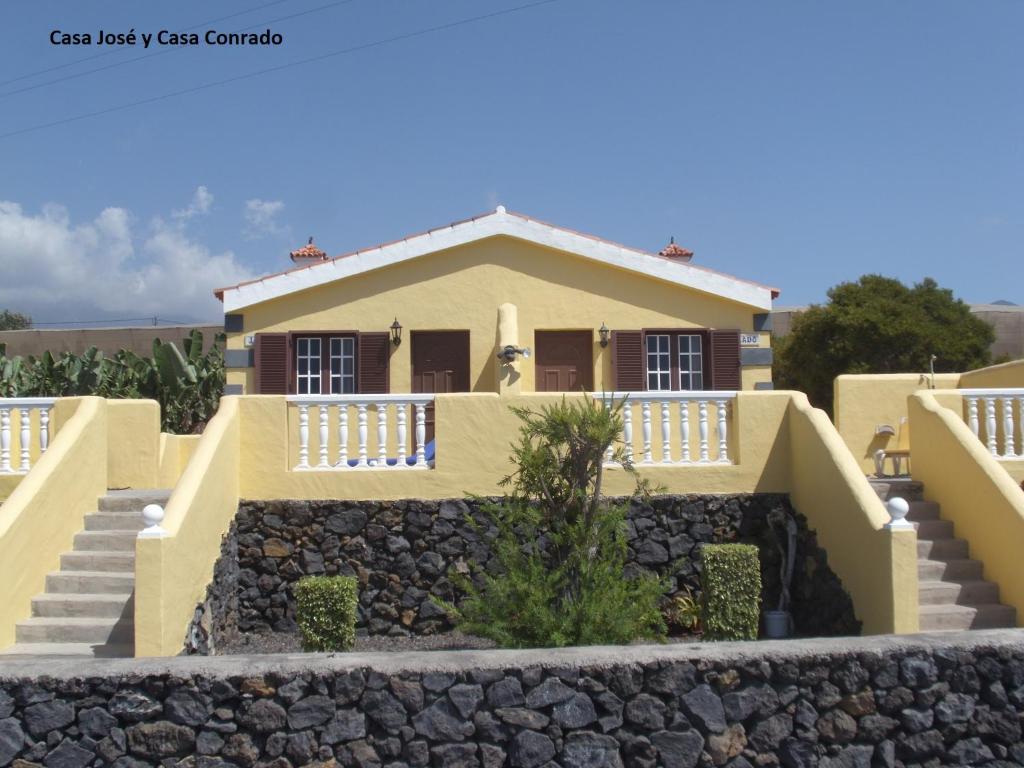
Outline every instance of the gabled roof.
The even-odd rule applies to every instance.
[[[495,211],[396,241],[342,255],[326,261],[299,267],[233,286],[217,289],[214,294],[223,301],[225,312],[230,312],[255,304],[423,256],[438,251],[496,236],[507,236],[570,253],[577,256],[732,300],[764,310],[771,310],[771,300],[780,294],[777,289],[735,277],[700,266],[632,248],[543,222],[498,206]]]

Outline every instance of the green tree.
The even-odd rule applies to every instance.
[[[959,372],[988,365],[995,332],[989,324],[971,314],[968,306],[929,277],[909,288],[898,280],[877,275],[865,275],[856,282],[841,283],[828,290],[828,303],[814,306],[795,317],[791,334],[776,341],[773,374],[777,387],[804,391],[814,405],[831,413],[833,402],[833,383],[836,375],[847,374],[927,372],[933,354],[935,372]]]
[[[563,400],[538,412],[513,408],[522,423],[512,458],[518,468],[501,482],[513,490],[502,503],[486,510],[498,530],[490,545],[501,572],[476,571],[475,580],[462,578],[457,585],[469,595],[453,612],[462,630],[493,638],[504,647],[541,647],[625,643],[640,637],[654,639],[665,635],[665,625],[658,605],[665,587],[654,574],[626,577],[625,505],[610,504],[601,494],[605,451],[617,441],[622,426],[621,403],[608,408],[587,398],[571,401]],[[622,448],[613,451],[615,460],[632,470]],[[638,493],[647,489],[638,481]]]
[[[30,316],[5,309],[0,311],[0,331],[13,330],[21,330],[30,328],[32,324],[32,320]]]

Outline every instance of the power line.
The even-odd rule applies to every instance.
[[[149,316],[147,317],[121,318],[115,319],[93,320],[76,320],[43,322],[33,321],[31,327],[40,326],[60,326],[83,325],[96,325],[116,323],[144,322],[151,323],[154,327],[161,323],[169,325],[188,325],[193,324],[188,322],[156,317],[157,316]],[[201,326],[209,323],[197,323]]]
[[[184,50],[179,45],[125,60],[36,84],[27,86],[14,90],[0,93],[0,99],[86,76],[92,74],[177,51]],[[307,15],[337,6],[354,2],[354,0],[338,0],[325,5],[248,26],[234,31],[238,33],[262,27],[266,27],[284,21]]]
[[[378,40],[363,44],[228,78],[203,84],[145,99],[32,126],[1,134],[0,139],[8,138],[35,131],[79,121],[165,100],[256,77],[339,56],[345,55],[474,23],[558,2],[560,0],[537,0],[537,1],[501,10]]]
[[[29,73],[6,80],[0,81],[1,86],[27,79],[40,75],[74,66],[89,61],[104,57],[121,51],[131,46],[121,45],[100,53],[78,59],[74,61]],[[188,31],[267,8],[291,0],[273,0],[273,1],[232,14],[207,21],[183,29],[180,31]]]

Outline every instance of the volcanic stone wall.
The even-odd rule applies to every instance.
[[[480,506],[493,500],[469,500],[368,502],[332,501],[243,501],[225,542],[206,601],[199,609],[186,645],[190,651],[209,652],[236,632],[295,631],[295,603],[290,587],[306,574],[355,575],[360,581],[360,629],[371,634],[430,634],[451,628],[443,611],[431,598],[457,599],[450,577],[453,571],[471,575],[478,564],[493,569],[487,539],[495,530]],[[701,543],[732,541],[752,543],[760,546],[765,607],[774,607],[780,591],[780,553],[774,531],[783,531],[768,524],[771,513],[793,515],[799,527],[791,609],[799,635],[856,635],[860,630],[849,598],[801,515],[794,512],[785,494],[729,495],[670,495],[628,500],[629,570],[646,569],[667,577],[670,595],[688,588],[699,594],[699,554]]]
[[[1024,764],[1021,719],[1024,709],[1024,649],[1018,631],[1001,631],[895,638],[540,650],[274,657],[185,657],[167,660],[55,660],[0,663],[0,767],[84,768],[88,766],[191,768],[334,766],[366,768],[502,768],[693,768],[697,766],[820,768],[921,767],[980,765],[998,768]]]

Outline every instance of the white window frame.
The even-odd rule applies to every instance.
[[[296,338],[296,362],[295,366],[296,378],[296,394],[320,394],[322,382],[322,336],[301,336]],[[300,363],[303,359],[307,362],[306,373],[302,373]],[[316,355],[312,351],[314,341],[316,346]],[[305,354],[301,351],[305,342]],[[315,391],[313,387],[314,379],[316,384]],[[302,388],[305,382],[305,389]]]
[[[647,391],[672,391],[672,375],[670,334],[645,334],[646,378]],[[655,351],[651,351],[651,340],[657,340],[657,347]],[[652,387],[652,377],[657,385]],[[664,362],[665,368],[661,367]]]
[[[701,334],[678,334],[677,338],[679,382],[679,391],[703,390],[703,338]],[[686,351],[683,345],[684,340],[688,340]],[[694,351],[694,341],[696,345],[696,351]]]
[[[330,386],[331,394],[354,394],[356,390],[355,345],[355,338],[351,336],[336,336],[329,338],[329,364]],[[345,360],[351,361],[350,373],[345,373]],[[338,360],[338,369],[339,373],[335,373],[335,360]]]

